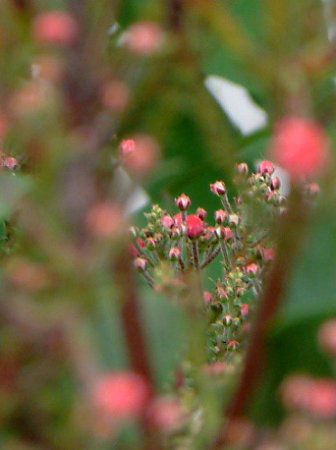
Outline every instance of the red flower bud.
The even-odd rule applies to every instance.
[[[187,217],[187,233],[188,237],[192,239],[201,236],[204,232],[205,229],[203,221],[197,216],[195,215],[190,215],[188,216]]]
[[[178,198],[175,199],[175,202],[177,206],[181,211],[185,211],[190,207],[191,203],[190,197],[185,194],[181,194]]]
[[[136,144],[134,139],[125,139],[127,140],[123,140],[120,144],[120,151],[122,155],[123,156],[127,155],[135,151],[136,149]]]
[[[245,303],[244,305],[243,303],[240,309],[240,312],[242,317],[245,318],[248,316],[249,312],[249,305]]]
[[[256,263],[249,263],[245,268],[246,273],[249,275],[255,275],[259,272],[260,268]]]
[[[280,181],[279,177],[273,177],[271,182],[271,186],[270,186],[273,191],[279,189],[281,185],[281,181]]]
[[[208,291],[204,291],[203,294],[203,299],[205,304],[208,305],[213,302],[213,297],[212,293]]]
[[[216,181],[215,183],[211,184],[210,185],[210,189],[214,194],[218,196],[222,196],[225,195],[226,191],[226,187],[223,181]]]

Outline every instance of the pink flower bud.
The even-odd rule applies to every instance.
[[[246,273],[249,275],[255,275],[259,272],[260,268],[256,263],[249,263],[245,268]]]
[[[239,216],[236,214],[230,214],[229,217],[229,224],[231,225],[238,226],[239,222]]]
[[[12,157],[6,157],[3,159],[2,166],[10,170],[13,170],[17,168],[18,164],[18,162],[16,158]]]
[[[230,227],[225,227],[223,228],[224,238],[226,240],[232,240],[234,238],[234,234]]]
[[[92,397],[93,403],[99,413],[113,420],[127,420],[138,416],[143,413],[145,407],[148,401],[149,395],[149,388],[143,377],[131,372],[113,372],[105,375],[98,379],[93,389]]]
[[[267,262],[273,261],[275,257],[275,250],[271,248],[264,248],[262,247],[259,249],[262,259]]]
[[[245,303],[241,305],[240,312],[242,317],[245,318],[249,315],[249,305]]]
[[[266,161],[262,161],[259,166],[259,173],[263,175],[267,174],[268,175],[272,175],[275,169],[274,170],[274,166],[272,162],[265,160]]]
[[[287,117],[279,122],[276,128],[275,134],[272,146],[270,151],[275,161],[286,170],[289,172],[292,177],[293,181],[301,181],[302,178],[314,176],[320,173],[326,166],[327,161],[329,157],[328,141],[324,131],[318,124],[313,121],[298,117]]]
[[[272,190],[278,190],[280,188],[281,184],[280,178],[278,177],[273,177],[271,182],[271,186],[270,186]]]
[[[248,166],[246,163],[242,162],[242,163],[237,164],[236,169],[237,173],[241,175],[247,175],[249,171]]]
[[[228,213],[222,209],[215,211],[215,221],[219,224],[223,224],[228,218]]]
[[[33,35],[35,40],[43,44],[51,44],[65,46],[71,44],[76,40],[78,33],[78,27],[73,17],[68,13],[57,11],[49,11],[51,12],[42,13],[35,18],[33,24]]]
[[[147,249],[151,251],[155,249],[157,245],[156,240],[152,237],[150,237],[146,239],[145,246],[146,244]]]
[[[228,350],[233,351],[237,350],[239,346],[239,342],[236,340],[229,340],[228,344],[227,345]]]
[[[203,294],[203,298],[205,305],[208,305],[212,303],[213,301],[213,297],[212,293],[208,291],[204,291]]]
[[[136,149],[136,144],[134,140],[135,139],[127,139],[122,141],[121,140],[120,148],[121,154],[124,156],[129,154],[135,151]]]
[[[226,187],[224,183],[225,182],[219,181],[214,182],[216,183],[210,184],[210,189],[214,194],[218,196],[222,196],[225,195],[226,191]]]
[[[336,318],[334,318],[324,323],[321,327],[319,331],[318,336],[319,343],[323,349],[324,350],[331,355],[331,356],[336,357]]]
[[[141,271],[145,271],[148,265],[148,263],[146,259],[142,257],[137,257],[134,261],[134,266],[137,270]]]
[[[181,256],[181,250],[177,247],[172,247],[169,252],[169,258],[174,261],[178,260]]]
[[[217,376],[222,375],[226,373],[229,373],[231,369],[228,365],[227,363],[218,361],[207,365],[206,367],[205,365],[204,371],[207,375],[212,376]]]
[[[207,216],[207,212],[206,210],[202,208],[198,208],[196,212],[196,214],[203,222]]]
[[[228,299],[229,297],[229,296],[225,288],[221,286],[217,286],[217,294],[220,300]]]
[[[164,43],[165,37],[164,33],[161,27],[157,24],[153,22],[140,22],[135,24],[128,28],[123,37],[123,43],[128,50],[136,54],[146,56],[159,52],[162,48]]]
[[[174,226],[175,222],[173,218],[170,215],[166,214],[168,215],[164,215],[161,220],[161,224],[162,224],[164,228],[169,229],[170,229]]]
[[[186,211],[190,206],[191,205],[191,201],[190,197],[185,194],[181,194],[178,198],[175,199],[176,206],[182,211]]]

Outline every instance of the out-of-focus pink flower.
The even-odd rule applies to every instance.
[[[135,418],[142,414],[147,404],[149,397],[149,389],[144,379],[140,376],[131,372],[112,372],[101,376],[97,381],[93,389],[93,403],[99,413],[104,417],[112,420],[119,421]]]
[[[147,413],[150,424],[154,427],[165,433],[169,433],[174,431],[182,427],[186,419],[186,415],[184,409],[178,399],[167,397],[161,397],[154,400],[150,405]]]
[[[48,284],[50,279],[48,274],[43,266],[27,260],[25,259],[15,259],[10,262],[6,268],[6,272],[10,281],[18,288],[22,289],[29,292],[35,292],[40,290],[46,288]]]
[[[43,44],[51,44],[65,46],[71,44],[76,40],[78,33],[78,27],[74,18],[68,13],[60,11],[50,11],[48,12],[39,14],[33,21],[33,36],[36,41]]]
[[[155,22],[143,21],[145,22],[140,22],[133,25],[127,29],[123,37],[123,43],[128,50],[139,55],[147,56],[158,52],[162,49],[165,39],[165,34],[161,27]]]
[[[34,80],[27,83],[13,94],[9,101],[9,108],[14,115],[20,117],[25,115],[34,113],[40,110],[47,105],[47,95],[48,91],[45,86],[39,82]]]
[[[330,419],[336,417],[336,381],[329,379],[315,379],[304,376],[293,376],[286,379],[281,388],[282,401],[287,408],[300,410],[308,414],[321,419]]]
[[[293,181],[300,181],[304,178],[318,175],[325,167],[329,157],[328,146],[328,141],[324,130],[314,121],[298,117],[287,117],[280,121],[277,125],[272,145],[270,151],[272,158],[292,176]]]
[[[98,237],[103,238],[114,238],[119,235],[122,231],[124,227],[124,219],[123,214],[119,206],[108,202],[104,202],[96,205],[92,207],[87,216],[87,225],[92,234]]]
[[[260,254],[263,260],[267,262],[273,261],[275,257],[275,250],[271,248],[268,248],[260,247],[259,252],[260,250]]]
[[[334,357],[336,357],[336,318],[329,320],[322,325],[319,331],[318,336],[319,343],[324,350]]]
[[[103,85],[101,95],[102,102],[105,107],[112,111],[120,113],[124,111],[127,107],[129,102],[130,96],[130,91],[128,87],[124,82],[117,80],[112,80]]]
[[[222,375],[231,371],[232,367],[227,364],[228,363],[218,361],[207,365],[204,367],[204,371],[206,375],[215,376]]]
[[[128,139],[121,144],[121,150],[122,160],[124,167],[137,177],[143,177],[149,174],[155,167],[158,161],[160,154],[160,148],[156,140],[148,135],[140,134],[133,137],[133,139]]]

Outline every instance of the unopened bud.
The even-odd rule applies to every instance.
[[[222,209],[215,211],[215,220],[218,224],[222,224],[226,221],[228,217],[228,213]]]
[[[224,287],[220,286],[218,286],[217,289],[217,293],[218,297],[222,300],[224,299],[228,299],[228,295],[227,291]]]
[[[191,201],[190,197],[185,194],[181,194],[178,198],[175,199],[176,206],[182,211],[186,211],[190,206],[191,205]]]
[[[271,182],[271,186],[270,186],[273,191],[279,189],[281,185],[281,182],[279,177],[274,177]]]
[[[232,316],[228,314],[224,316],[223,321],[226,326],[230,326],[232,323]]]
[[[203,294],[203,299],[205,304],[207,305],[213,302],[213,297],[212,293],[211,293],[208,291],[204,291]]]
[[[178,260],[181,256],[181,250],[177,247],[172,247],[169,252],[169,258],[173,261],[174,261]]]
[[[120,145],[120,151],[122,155],[123,156],[127,155],[135,151],[136,149],[136,144],[134,140],[135,139],[125,139],[127,140],[123,140]]]
[[[202,220],[204,220],[207,216],[207,212],[206,210],[202,208],[198,208],[196,212],[196,215]]]
[[[249,171],[248,166],[246,163],[242,162],[242,163],[237,164],[236,169],[237,173],[241,175],[247,175]]]
[[[223,181],[216,181],[215,183],[211,184],[210,185],[210,189],[214,194],[218,196],[222,196],[225,195],[226,191],[226,187]]]
[[[229,224],[232,225],[237,226],[239,223],[239,216],[236,214],[230,214],[229,217]]]
[[[263,175],[272,175],[275,169],[274,170],[274,166],[272,162],[265,160],[266,161],[262,161],[259,166],[259,173]]]
[[[12,157],[8,156],[10,157],[5,157],[2,163],[3,167],[8,168],[6,169],[12,170],[16,169],[18,165],[18,162],[16,158]]]
[[[156,247],[156,240],[154,238],[150,237],[146,239],[146,248],[151,251],[153,251]]]
[[[256,263],[251,263],[245,267],[245,270],[248,275],[255,275],[259,272],[260,268]]]
[[[174,225],[174,219],[169,215],[164,215],[161,220],[161,224],[162,224],[164,228],[169,229],[171,229]]]

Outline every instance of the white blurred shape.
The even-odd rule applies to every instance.
[[[129,216],[135,213],[141,209],[149,203],[150,199],[145,190],[140,187],[140,186],[135,184],[127,173],[123,168],[119,167],[115,170],[114,177],[114,182],[116,189],[120,194],[122,198],[126,197],[125,208],[125,215]]]
[[[211,75],[205,79],[205,86],[217,101],[221,107],[228,116],[230,120],[240,131],[244,135],[249,135],[266,126],[268,119],[266,112],[254,102],[246,88],[239,85],[219,76]]]

